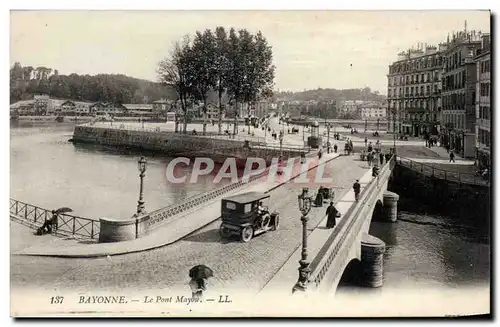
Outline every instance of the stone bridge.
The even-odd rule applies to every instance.
[[[387,188],[395,166],[394,156],[380,169],[378,177],[373,177],[371,170],[360,178],[361,192],[357,202],[352,190],[337,203],[336,207],[341,214],[340,220],[333,229],[319,228],[314,229],[311,234],[304,239],[306,246],[298,249],[289,260],[265,287],[261,292],[289,292],[293,289],[294,294],[298,291],[335,293],[340,281],[344,279],[354,281],[362,286],[375,287],[382,287],[383,275],[383,257],[386,243],[368,234],[372,219],[383,219],[394,222],[397,218],[397,203],[399,196],[392,192],[388,192]],[[300,260],[299,274],[296,269],[299,265]],[[301,279],[296,283],[300,274]]]
[[[348,273],[364,286],[378,287],[382,285],[383,273],[383,264],[382,260],[385,249],[385,243],[372,236],[368,235],[370,224],[373,218],[384,218],[395,222],[397,217],[397,202],[399,198],[397,194],[386,191],[395,165],[394,156],[381,170],[379,175],[364,185],[358,201],[353,203],[338,225],[314,258],[310,265],[311,271],[307,285],[308,289],[325,292],[331,292],[335,291],[344,273]]]

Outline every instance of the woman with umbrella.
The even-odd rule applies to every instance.
[[[213,271],[208,267],[204,265],[198,265],[194,267],[189,270],[189,276],[191,279],[189,283],[190,287],[192,291],[192,298],[198,299],[202,297],[204,291],[206,290],[208,278],[213,277]]]
[[[47,233],[51,233],[52,229],[57,230],[58,228],[58,215],[64,213],[73,211],[72,209],[67,207],[63,207],[56,210],[51,211],[52,215],[51,219],[46,219],[44,223],[40,229],[39,230],[38,234],[43,234],[44,230]]]

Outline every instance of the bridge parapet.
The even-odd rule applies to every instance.
[[[480,185],[489,186],[490,182],[489,180],[471,173],[467,173],[447,170],[439,168],[434,167],[431,165],[415,161],[408,158],[402,157],[397,157],[397,165],[403,166],[427,176],[448,181],[455,182],[463,184]]]
[[[395,159],[394,155],[386,165],[380,171],[378,177],[374,178],[363,190],[360,195],[359,201],[354,203],[346,213],[311,263],[310,267],[311,271],[309,278],[309,283],[310,290],[321,291],[325,291],[330,290],[337,280],[338,281],[349,258],[349,252],[350,246],[357,238],[367,220],[366,217],[371,216],[376,203],[383,188],[385,190],[386,184],[395,166]]]

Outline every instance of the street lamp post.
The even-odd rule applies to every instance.
[[[396,110],[394,107],[393,112],[393,154],[396,154]]]
[[[330,142],[329,143],[330,131],[330,124],[328,123],[326,127],[327,127],[327,146],[328,146]]]
[[[139,197],[137,209],[137,216],[138,216],[145,213],[146,212],[144,204],[143,193],[143,180],[145,176],[146,167],[147,163],[146,158],[142,156],[138,162],[138,169],[140,173],[139,178],[140,176],[140,182]]]
[[[284,134],[283,136],[283,131],[280,131],[279,139],[280,145],[280,157],[282,157],[282,146],[283,140]]]
[[[307,289],[307,285],[309,277],[311,270],[309,266],[310,264],[307,259],[308,254],[307,251],[307,227],[308,219],[307,215],[311,209],[312,199],[308,195],[308,188],[303,188],[301,193],[298,197],[298,205],[301,212],[302,232],[302,246],[301,259],[299,262],[299,276],[298,280],[294,286],[292,290],[292,294],[298,291],[305,292]]]

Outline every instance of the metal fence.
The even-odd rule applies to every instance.
[[[270,172],[271,166],[266,168],[259,174],[250,176],[247,183],[240,179],[238,182],[227,185],[211,191],[190,197],[181,203],[168,206],[149,213],[148,229],[153,228],[160,224],[164,223],[172,217],[219,197],[242,186],[266,176]],[[316,154],[312,154],[313,157]]]
[[[99,221],[87,218],[79,217],[67,214],[58,214],[58,222],[57,229],[53,229],[53,233],[58,234],[73,235],[93,239],[98,239],[100,229],[100,225]],[[52,218],[52,214],[51,210],[45,209],[22,202],[14,199],[10,199],[10,214],[23,221],[33,224],[38,227],[42,225],[46,220],[50,220]]]
[[[481,185],[489,186],[490,182],[482,177],[475,174],[451,171],[439,168],[434,167],[428,164],[420,163],[404,157],[397,157],[397,164],[406,167],[430,177],[466,184]]]

